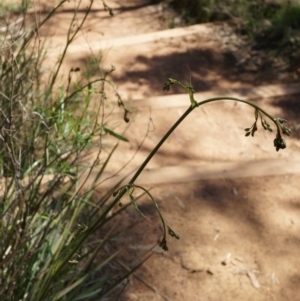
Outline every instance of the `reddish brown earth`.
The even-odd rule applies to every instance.
[[[278,301],[300,301],[300,165],[299,161],[300,141],[300,111],[299,94],[268,98],[267,90],[262,98],[252,100],[273,115],[288,119],[294,135],[286,139],[288,146],[286,150],[276,152],[273,146],[274,133],[267,133],[260,128],[254,138],[244,136],[244,128],[251,126],[254,121],[253,109],[235,102],[224,102],[208,105],[194,111],[170,137],[147,167],[141,182],[146,188],[150,188],[169,224],[181,236],[179,241],[168,236],[169,251],[165,252],[156,247],[151,258],[131,277],[126,289],[119,300],[229,301],[233,300]],[[101,1],[97,1],[79,37],[69,51],[64,71],[80,66],[83,70],[92,56],[90,48],[97,54],[101,53],[101,65],[107,70],[112,62],[117,68],[112,77],[125,101],[132,108],[131,123],[124,135],[129,138],[130,142],[121,144],[108,170],[112,175],[133,157],[123,172],[127,173],[139,165],[167,130],[183,113],[189,105],[188,95],[183,94],[179,99],[186,99],[186,105],[176,105],[172,98],[154,98],[149,106],[148,97],[167,95],[162,88],[167,76],[188,83],[190,75],[196,92],[209,91],[217,95],[220,89],[238,89],[245,100],[249,95],[245,88],[254,90],[259,86],[264,85],[299,82],[298,73],[264,66],[251,70],[239,66],[235,53],[222,49],[222,38],[218,33],[224,25],[208,25],[207,34],[202,32],[154,39],[144,42],[138,42],[134,36],[168,29],[168,24],[177,16],[169,9],[140,0],[124,1],[111,0],[106,3],[115,8],[115,16],[111,17],[103,9]],[[136,222],[136,226],[121,234],[113,248],[121,248],[125,251],[118,260],[126,266],[134,259],[139,257],[162,237],[161,227],[152,203],[145,198],[140,201],[140,208],[150,223],[141,218],[132,207],[121,216],[120,221],[122,228]],[[46,33],[52,35],[49,62],[54,62],[71,18],[73,1],[56,15],[52,25],[41,33],[41,38],[46,37]],[[110,125],[118,132],[125,130],[120,111],[114,109]],[[163,168],[172,166],[172,172],[162,178]],[[168,94],[185,93],[178,88],[172,89]],[[188,168],[190,176],[185,176],[182,167]],[[146,138],[139,151],[135,153],[147,133]],[[115,39],[119,39],[117,46],[113,46]],[[159,102],[160,109],[154,102]],[[160,104],[165,101],[166,107]]]

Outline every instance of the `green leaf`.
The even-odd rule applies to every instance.
[[[40,160],[35,161],[25,172],[23,176],[25,177],[32,172],[33,169],[39,165],[42,160],[43,159],[38,159]]]
[[[145,218],[146,218],[146,217],[141,211],[137,205],[135,201],[133,196],[131,195],[129,195],[130,201],[134,208]]]
[[[118,134],[113,131],[109,129],[104,126],[101,126],[101,128],[104,132],[109,134],[120,140],[127,142],[129,142],[129,140],[123,136]]]
[[[88,293],[84,293],[75,298],[74,301],[85,300],[90,297],[92,297],[99,293],[103,290],[103,289],[102,285],[101,287],[95,290]]]

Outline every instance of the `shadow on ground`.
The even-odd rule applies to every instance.
[[[235,67],[236,63],[235,57],[229,53],[222,53],[217,49],[209,49],[206,47],[195,49],[185,49],[181,50],[180,44],[185,44],[184,37],[177,46],[176,41],[168,41],[169,45],[165,48],[165,54],[160,55],[155,51],[148,50],[146,55],[141,55],[142,50],[134,57],[123,60],[122,66],[116,62],[117,70],[112,76],[114,82],[121,87],[127,83],[132,83],[135,89],[143,88],[147,86],[148,92],[148,96],[159,95],[163,95],[162,88],[165,81],[168,77],[176,79],[184,83],[189,83],[191,75],[192,84],[196,92],[206,91],[223,88],[229,86],[233,88],[238,85],[242,86],[271,84],[278,82],[277,77],[278,71],[271,69],[266,69],[255,72],[244,71]],[[184,93],[184,91],[178,87],[172,87],[171,94]],[[164,46],[162,40],[157,43],[157,50]],[[85,64],[87,57],[81,59],[81,64]],[[138,45],[133,48],[143,48],[144,45]],[[197,44],[195,36],[193,42]],[[187,45],[191,41],[186,41]],[[119,67],[123,69],[119,72]],[[124,50],[120,49],[121,53]]]
[[[223,300],[232,300],[235,296],[242,300],[255,300],[260,301],[269,300],[296,300],[300,292],[300,275],[297,267],[300,263],[298,253],[300,246],[300,194],[294,185],[300,181],[299,176],[272,177],[225,180],[227,179],[177,184],[168,184],[155,187],[151,191],[168,223],[181,237],[179,241],[175,240],[168,236],[169,253],[163,252],[160,248],[155,249],[154,254],[136,274],[151,285],[147,287],[135,278],[121,300],[135,300],[133,296],[147,295],[150,300],[161,293],[172,300],[196,300],[201,296],[201,300],[209,300],[223,296]],[[153,205],[149,199],[139,201],[139,209],[146,215],[148,223],[131,207],[122,216],[119,227],[123,229],[132,223],[137,223],[132,229],[120,235],[112,248],[125,250],[119,259],[124,262],[139,258],[145,250],[162,238],[161,226]],[[260,287],[255,289],[255,281],[247,276],[247,271],[253,274]]]

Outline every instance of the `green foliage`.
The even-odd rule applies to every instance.
[[[0,4],[0,13],[6,14],[7,13],[20,13],[25,11],[32,6],[32,1],[30,0],[21,0],[23,1],[15,0],[2,0]]]
[[[255,49],[266,49],[275,51],[274,55],[282,55],[291,61],[295,58],[300,56],[300,5],[299,1],[295,1],[283,0],[279,1],[257,0],[250,1],[246,0],[170,0],[166,2],[171,4],[182,16],[188,24],[221,21],[230,21],[235,24],[238,32],[247,36]]]
[[[295,1],[288,1],[284,0],[280,1],[252,0],[254,1],[240,0],[170,0],[169,3],[185,17],[187,21],[194,23],[196,22],[200,23],[224,20],[229,20],[238,19],[242,22],[249,23],[253,23],[252,25],[258,21],[265,19],[269,20],[277,25],[299,29],[300,25],[299,22],[299,10],[300,4]]]
[[[107,294],[132,272],[109,270],[110,265],[117,253],[108,253],[104,247],[116,235],[108,225],[126,206],[109,215],[110,198],[117,186],[102,196],[96,199],[92,197],[95,189],[118,144],[129,140],[113,130],[103,120],[105,106],[108,100],[105,93],[107,84],[114,87],[108,78],[115,68],[105,72],[99,72],[100,77],[92,78],[78,68],[71,69],[64,83],[59,74],[67,50],[89,14],[94,1],[90,1],[81,20],[73,18],[61,58],[47,78],[41,72],[45,57],[44,49],[35,40],[36,34],[41,28],[67,0],[62,0],[33,28],[26,27],[22,24],[10,22],[10,15],[3,15],[4,32],[0,37],[1,66],[0,71],[0,231],[0,301],[12,301],[97,300]],[[116,144],[102,153],[103,141],[108,134],[116,138]],[[91,149],[97,150],[92,161],[85,158]],[[128,111],[118,95],[118,103],[124,110],[128,122]],[[74,73],[83,74],[80,80],[74,81]],[[83,186],[89,178],[91,183],[87,189]],[[108,12],[113,13],[108,7],[104,5]],[[74,13],[80,8],[80,1]],[[26,18],[25,10],[22,17]]]

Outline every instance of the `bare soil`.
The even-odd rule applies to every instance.
[[[266,176],[258,169],[253,177],[213,178],[196,181],[155,185],[151,190],[172,229],[180,235],[180,241],[168,236],[168,253],[156,247],[151,258],[131,277],[125,291],[119,299],[124,301],[145,300],[229,301],[233,300],[280,301],[300,301],[300,175],[300,166],[295,166],[295,172],[287,174],[276,173]],[[239,67],[234,53],[222,49],[222,42],[216,32],[215,36],[190,35],[145,43],[107,48],[102,51],[101,63],[107,70],[112,62],[118,69],[111,75],[125,101],[139,100],[131,115],[131,125],[124,135],[129,138],[130,143],[120,145],[109,168],[110,173],[117,172],[127,161],[134,158],[124,171],[129,172],[140,164],[166,131],[184,112],[185,108],[149,109],[143,107],[143,98],[163,95],[162,86],[168,76],[187,83],[190,77],[196,91],[214,91],[219,89],[254,88],[259,85],[299,81],[297,73],[275,70],[266,66],[249,71]],[[299,95],[276,98],[265,98],[256,102],[272,114],[288,119],[289,125],[294,132],[292,137],[286,139],[288,145],[287,150],[276,152],[273,146],[274,133],[266,133],[261,128],[254,138],[244,136],[244,128],[251,126],[254,121],[253,109],[234,102],[223,102],[205,107],[194,112],[173,134],[149,164],[148,169],[157,169],[168,166],[196,166],[203,163],[207,166],[225,162],[238,163],[245,162],[243,169],[251,168],[251,161],[262,160],[261,170],[265,169],[263,161],[269,159],[283,159],[298,160],[300,147]],[[169,20],[177,16],[169,9],[140,0],[123,1],[111,0],[106,3],[115,8],[115,16],[111,17],[102,9],[101,0],[97,2],[76,44],[82,51],[73,51],[68,56],[64,70],[79,66],[84,69],[91,57],[86,54],[89,45],[98,40],[108,40],[168,29]],[[113,248],[123,248],[123,252],[118,261],[127,265],[157,242],[162,236],[160,223],[150,199],[143,198],[138,204],[150,223],[145,220],[131,207],[120,218],[120,230],[134,223],[138,224],[119,236]],[[41,33],[42,37],[51,34],[52,40],[49,50],[61,47],[65,33],[73,12],[71,3],[57,14],[52,25]],[[111,124],[115,130],[121,132],[125,129],[120,112],[115,110]],[[168,93],[184,93],[178,87]],[[189,104],[188,95],[183,95],[186,99],[186,109]],[[144,187],[151,188],[145,179]]]
[[[170,226],[181,236],[179,241],[168,237],[169,252],[165,252],[157,247],[154,255],[135,273],[140,279],[133,277],[122,300],[232,300],[236,298],[240,300],[299,300],[300,291],[299,256],[300,241],[299,236],[299,185],[300,177],[293,175],[238,179],[222,179],[178,184],[165,184],[154,188],[151,192],[155,197]],[[133,211],[123,215],[123,221],[129,219],[139,221],[138,225],[125,235],[119,246],[131,249],[122,262],[138,257],[161,237],[161,229],[153,207],[148,199],[140,203],[140,208],[152,224],[150,224]]]

